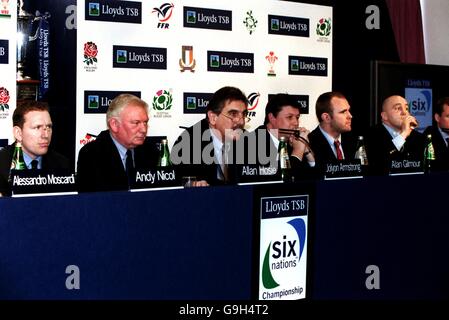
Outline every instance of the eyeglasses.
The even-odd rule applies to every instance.
[[[228,114],[222,113],[218,114],[220,115],[221,114],[227,118],[233,121],[233,122],[237,122],[241,120],[242,119],[246,122],[250,122],[251,118],[249,116],[248,118],[248,113],[247,111],[241,112],[233,110],[230,111],[226,113]]]

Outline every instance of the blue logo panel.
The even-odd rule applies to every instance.
[[[289,74],[292,75],[317,76],[322,76],[324,77],[328,75],[328,59],[326,58],[315,57],[293,56],[289,56]]]
[[[184,7],[184,27],[189,28],[197,28],[208,29],[221,30],[232,31],[232,11],[211,9],[194,7]]]
[[[134,95],[140,98],[142,93],[138,91],[84,91],[84,114],[102,114],[106,113],[110,103],[115,97],[123,93],[129,93]]]
[[[254,73],[254,54],[252,53],[231,52],[215,51],[208,51],[207,54],[208,62],[208,66],[207,70],[211,72],[215,71],[218,72],[229,72],[250,73]]]
[[[7,40],[1,40],[0,38],[0,64],[8,64],[9,62],[9,41]]]
[[[104,21],[119,23],[131,23],[142,24],[142,2],[126,1],[98,0],[96,1],[85,1],[85,20]]]
[[[209,102],[213,95],[213,93],[208,93],[188,92],[184,92],[184,114],[205,114],[207,106]]]
[[[144,47],[126,46],[113,46],[113,68],[128,68],[151,69],[156,69],[167,70],[167,49],[165,48]]]
[[[268,15],[268,33],[273,34],[290,36],[305,37],[309,37],[310,24],[310,20],[305,18],[301,18],[291,17],[272,15]]]

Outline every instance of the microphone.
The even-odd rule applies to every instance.
[[[295,138],[298,138],[300,135],[300,131],[295,129],[289,129],[279,128],[278,130],[280,133],[293,134]]]
[[[302,141],[306,146],[309,150],[311,150],[310,146],[309,141],[300,136],[300,130],[296,129],[288,129],[280,128],[277,130],[281,133],[292,134],[296,140]]]

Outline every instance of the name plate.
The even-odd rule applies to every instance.
[[[277,167],[266,166],[260,165],[256,165],[242,165],[237,167],[237,179],[238,183],[251,183],[266,182],[283,181],[278,173]]]
[[[360,160],[356,159],[352,160],[346,160],[336,161],[330,162],[325,165],[325,171],[324,175],[326,180],[329,179],[338,179],[355,178],[359,178],[363,177],[366,169],[361,165]]]
[[[11,184],[12,196],[25,195],[35,195],[39,194],[46,195],[53,193],[55,194],[68,193],[72,194],[77,192],[75,173],[68,170],[13,170],[11,173]]]
[[[181,186],[181,182],[177,175],[174,167],[155,167],[157,168],[142,169],[137,171],[136,174],[135,181],[133,181],[132,189],[164,188],[177,186]]]
[[[392,159],[390,165],[390,175],[397,175],[418,174],[423,174],[423,165],[422,160],[402,159]]]

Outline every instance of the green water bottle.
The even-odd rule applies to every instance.
[[[435,159],[435,153],[432,141],[432,137],[429,133],[426,138],[426,143],[424,151],[424,172],[428,174],[431,170],[432,163]]]
[[[163,167],[171,166],[172,164],[170,158],[170,154],[168,146],[168,142],[167,139],[162,139],[161,141],[160,150],[160,154],[158,162],[158,166]]]
[[[278,150],[279,154],[279,161],[281,177],[284,182],[289,182],[292,180],[291,177],[291,170],[290,161],[287,148],[287,143],[285,139],[285,137],[280,137]]]
[[[16,142],[11,163],[11,165],[10,169],[13,170],[22,170],[26,169],[26,167],[23,156],[22,146],[20,142]]]

